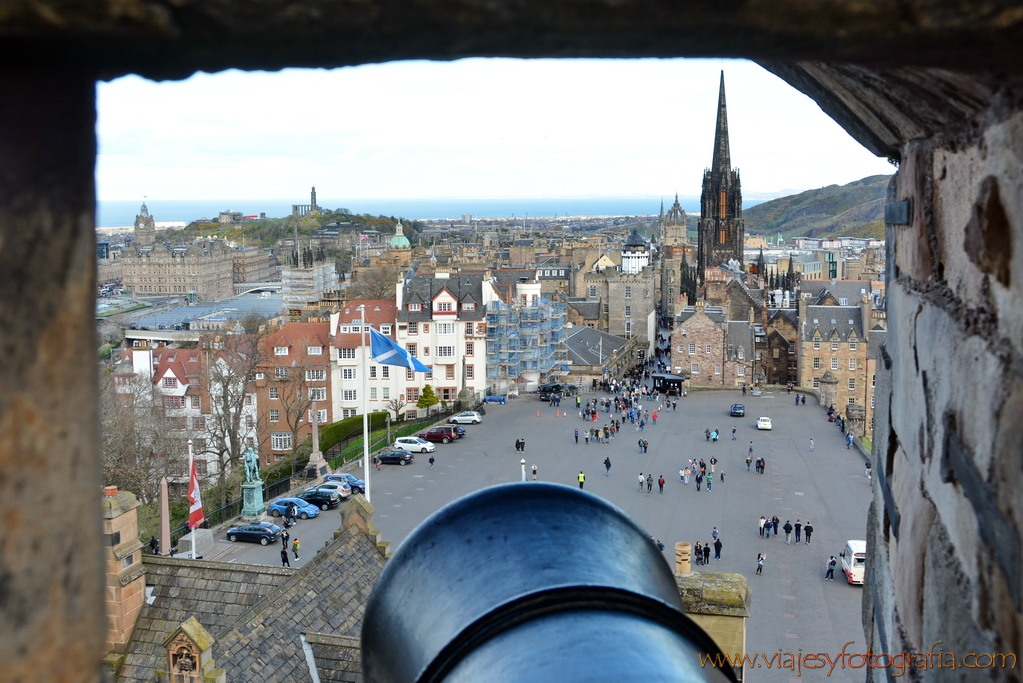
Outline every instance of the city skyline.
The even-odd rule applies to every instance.
[[[299,197],[315,184],[324,196],[353,198],[542,197],[664,197],[697,195],[703,169],[710,166],[719,74],[724,69],[734,164],[741,171],[744,196],[768,198],[894,171],[889,164],[866,151],[806,97],[760,67],[744,60],[549,60],[473,59],[450,62],[399,62],[332,70],[199,74],[185,81],[156,83],[133,76],[98,85],[97,197],[101,200],[264,198]]]

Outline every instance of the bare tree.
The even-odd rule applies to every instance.
[[[372,268],[362,268],[355,272],[349,291],[349,299],[393,299],[395,291],[395,285],[400,271],[392,266],[381,266]]]
[[[270,388],[276,388],[281,419],[285,422],[291,434],[291,450],[294,457],[299,444],[298,435],[307,417],[314,400],[326,401],[325,388],[308,386],[307,373],[308,368],[293,363],[291,366],[280,366],[272,368],[272,374],[268,374]]]
[[[159,481],[164,477],[179,477],[184,475],[187,461],[187,433],[177,428],[182,424],[178,421],[172,422],[166,413],[163,395],[148,376],[129,372],[117,372],[106,376],[100,388],[101,442],[105,483],[134,492],[144,504],[158,499]]]
[[[397,420],[403,419],[403,409],[408,405],[401,394],[392,399],[386,404],[389,410],[393,412]]]
[[[214,455],[218,463],[217,472],[222,507],[227,505],[229,479],[242,470],[235,466],[242,462],[248,437],[255,443],[257,432],[254,388],[252,384],[256,370],[262,362],[263,346],[263,333],[250,334],[229,334],[221,336],[204,335],[200,341],[203,358],[200,382],[202,396],[208,403],[208,412],[204,410],[196,432],[203,435],[205,453]]]

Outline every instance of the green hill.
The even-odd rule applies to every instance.
[[[842,186],[834,185],[772,200],[743,211],[746,230],[749,234],[775,235],[780,232],[787,238],[798,236],[815,237],[854,237],[867,236],[884,238],[883,214],[887,187],[891,176],[879,175],[865,178]]]

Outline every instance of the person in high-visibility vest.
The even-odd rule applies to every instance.
[[[581,470],[578,476],[579,488],[582,489],[584,488],[585,479],[585,475]]]

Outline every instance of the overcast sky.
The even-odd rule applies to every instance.
[[[200,74],[185,81],[156,83],[132,76],[99,85],[97,189],[100,200],[304,198],[315,185],[320,196],[342,198],[672,196],[699,196],[703,169],[710,165],[720,70],[725,70],[732,165],[740,169],[744,196],[779,195],[891,172],[895,169],[860,146],[809,99],[752,62],[728,60],[542,60],[474,59],[451,62],[399,62],[333,70]]]

